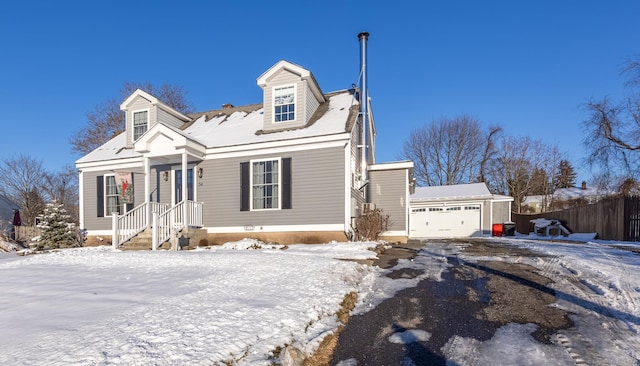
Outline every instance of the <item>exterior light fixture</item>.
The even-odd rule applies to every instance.
[[[198,168],[198,178],[202,178],[203,176],[203,168]]]
[[[163,174],[163,179],[165,182],[168,181],[169,176],[169,172],[168,171],[164,171]]]

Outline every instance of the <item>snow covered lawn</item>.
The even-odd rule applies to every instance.
[[[375,244],[292,245],[286,251],[274,248],[246,249],[253,242],[239,242],[222,248],[184,252],[151,251],[129,252],[115,251],[107,247],[70,249],[53,253],[23,257],[2,255],[0,259],[0,334],[3,346],[0,350],[0,364],[59,365],[78,364],[195,364],[210,365],[217,362],[234,360],[241,364],[268,364],[268,356],[277,347],[292,344],[306,351],[313,350],[324,335],[338,327],[336,313],[344,296],[377,277],[375,268],[340,259],[364,259],[376,256],[368,248]]]
[[[0,254],[0,365],[89,365],[102,364],[141,365],[214,365],[229,361],[239,365],[268,365],[272,363],[272,351],[290,344],[308,354],[315,350],[322,338],[338,327],[336,314],[346,293],[357,291],[360,298],[354,313],[366,312],[401,289],[414,286],[422,279],[442,281],[441,274],[449,268],[448,259],[455,255],[469,262],[485,260],[529,264],[554,282],[550,285],[558,294],[555,306],[568,312],[576,326],[553,335],[552,344],[540,344],[530,336],[537,326],[530,324],[509,324],[501,328],[490,341],[483,342],[459,336],[453,337],[443,351],[448,361],[458,365],[507,364],[556,365],[589,364],[637,365],[640,360],[640,260],[638,243],[628,250],[613,247],[630,243],[591,242],[584,244],[567,244],[504,238],[494,240],[506,245],[526,248],[545,255],[520,257],[514,254],[484,257],[465,255],[462,246],[432,242],[413,260],[401,260],[396,268],[412,268],[422,273],[417,277],[393,279],[383,275],[391,271],[344,260],[373,258],[372,243],[346,243],[315,245],[291,245],[285,250],[265,245],[257,249],[249,248],[256,242],[244,241],[212,249],[180,252],[157,251],[121,252],[108,247],[68,249],[53,253],[23,257]],[[425,330],[415,329],[408,333],[391,335],[389,342],[404,343],[429,339]]]

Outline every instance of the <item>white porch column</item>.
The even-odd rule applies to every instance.
[[[119,235],[118,220],[118,213],[113,211],[112,216],[112,248],[114,249],[118,249],[119,243],[119,238],[118,240]]]
[[[188,172],[187,157],[188,159],[186,148],[182,155],[182,201],[184,201],[183,208],[183,224],[185,228],[187,224],[187,207],[186,202],[188,198],[188,186],[187,182]]]
[[[159,213],[155,210],[152,214],[152,227],[153,225],[152,234],[152,250],[157,250],[159,244],[158,229],[158,223]]]
[[[151,202],[150,195],[150,160],[147,156],[144,159],[144,185],[145,197],[144,202],[147,203]],[[151,211],[150,204],[146,204],[146,209],[145,217],[146,223],[146,228],[150,227],[151,221]]]

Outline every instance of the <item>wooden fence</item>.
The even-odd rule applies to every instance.
[[[516,226],[516,230],[521,233],[528,233],[533,232],[533,225],[529,221],[538,218],[557,219],[572,232],[581,233],[598,233],[597,238],[607,240],[640,241],[640,196],[631,196],[627,197],[617,197],[607,198],[593,204],[557,211],[535,214],[511,214]]]
[[[34,226],[15,226],[15,240],[21,242],[30,242],[32,238],[39,236],[41,232],[41,228]]]

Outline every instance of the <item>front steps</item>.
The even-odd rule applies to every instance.
[[[207,229],[188,227],[179,232],[178,237],[178,243],[181,250],[188,250],[196,248],[204,238],[206,242],[207,234]],[[121,250],[152,250],[152,230],[148,228],[120,246]],[[160,244],[158,249],[169,250],[171,249],[171,244],[169,240]]]

